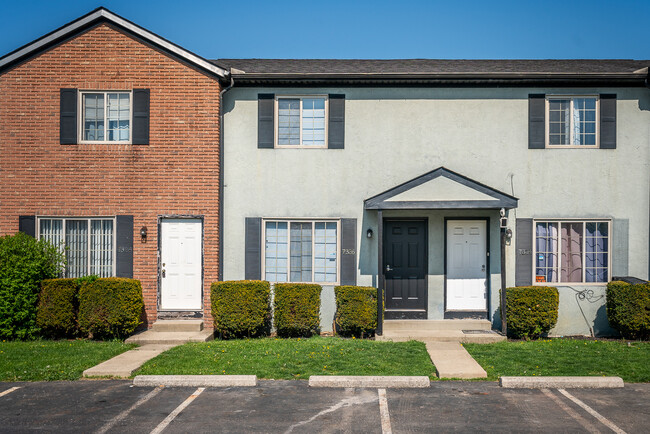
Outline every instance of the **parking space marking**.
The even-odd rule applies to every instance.
[[[13,387],[11,388],[6,390],[2,392],[0,392],[0,397],[2,397],[9,394],[10,393],[16,390],[20,389],[20,387]]]
[[[116,416],[110,420],[95,433],[98,434],[103,434],[107,432],[112,428],[119,422],[126,418],[132,411],[156,395],[163,389],[163,386],[159,386],[137,401],[133,405]]]
[[[162,432],[183,410],[205,390],[205,387],[200,387],[182,403],[165,418],[150,434],[158,434]]]
[[[559,392],[571,400],[593,416],[605,425],[618,434],[626,434],[625,432],[606,418],[597,412],[586,404],[563,389],[558,389]]]
[[[386,395],[386,389],[378,389],[378,393],[382,431],[383,434],[392,434],[391,424]]]
[[[540,389],[544,394],[551,399],[561,408],[583,426],[588,432],[593,433],[600,433],[600,431],[592,424],[584,418],[563,402],[560,398],[555,395],[548,389]]]

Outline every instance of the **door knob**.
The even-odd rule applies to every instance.
[[[388,263],[386,266],[386,271],[388,272],[393,270],[393,267],[392,269]]]
[[[486,266],[484,265],[482,265],[481,271],[486,271]]]
[[[165,278],[166,274],[166,270],[164,269],[162,269],[162,278]]]

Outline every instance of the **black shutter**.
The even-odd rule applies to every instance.
[[[133,118],[132,139],[132,143],[138,145],[149,144],[150,118],[150,89],[133,89]]]
[[[544,149],[546,140],[545,117],[546,105],[545,98],[545,94],[529,94],[529,142],[528,149]]]
[[[117,215],[116,220],[116,276],[119,277],[133,278],[133,231],[134,223],[132,215]]]
[[[77,134],[77,108],[78,94],[77,89],[69,88],[62,88],[60,91],[60,144],[76,144],[78,139]]]
[[[344,149],[345,117],[345,95],[341,94],[329,94],[329,109],[328,132],[328,149]]]
[[[340,285],[356,285],[357,271],[356,263],[357,253],[357,219],[341,219],[341,244],[340,248],[341,266],[341,270]]]
[[[600,149],[616,149],[616,104],[617,98],[616,94],[600,94]]]
[[[261,280],[261,239],[262,235],[261,226],[261,218],[245,218],[245,279],[250,280]]]
[[[28,216],[19,216],[19,231],[24,233],[30,236],[35,237],[36,233],[36,218],[33,214]]]
[[[258,148],[274,148],[274,116],[275,94],[258,94]]]
[[[533,257],[532,259],[533,236],[533,223],[532,219],[516,219],[516,237],[515,286],[527,286],[532,284],[532,276],[533,272],[532,267]]]

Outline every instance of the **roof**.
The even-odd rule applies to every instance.
[[[591,85],[603,82],[639,85],[643,85],[648,75],[649,60],[613,59],[606,60],[592,59],[548,60],[455,60],[433,59],[390,59],[386,60],[356,59],[218,59],[211,62],[230,70],[234,78],[240,82],[260,83],[274,81],[297,82],[356,81],[360,84],[364,82],[375,84],[385,81],[401,81],[439,83],[484,82],[491,81],[496,84],[519,82],[528,85],[532,83],[546,81],[573,81]]]
[[[365,200],[363,208],[376,210],[397,209],[497,209],[503,208],[507,209],[516,208],[518,203],[518,198],[502,192],[486,185],[443,167],[435,169]]]
[[[228,71],[221,67],[127,20],[103,7],[99,7],[85,15],[5,55],[0,58],[0,72],[32,57],[68,39],[73,36],[101,23],[107,23],[125,31],[185,62],[219,78],[226,78]]]

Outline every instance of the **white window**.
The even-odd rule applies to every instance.
[[[263,265],[265,280],[272,282],[297,282],[334,283],[338,282],[338,247],[339,221],[309,221],[265,220],[264,225],[264,261]]]
[[[101,277],[110,277],[115,275],[115,218],[72,218],[38,217],[38,237],[58,246],[65,251],[66,263],[65,277],[75,278],[90,275],[97,275]]]
[[[539,283],[549,282],[558,283],[587,283],[608,282],[610,278],[610,243],[611,222],[606,220],[570,221],[544,221],[540,220],[534,222],[535,231],[534,238],[534,282]]]
[[[547,96],[547,147],[598,147],[598,96],[579,96],[575,97],[563,96]]]
[[[131,139],[132,98],[130,92],[94,92],[80,92],[81,101],[80,120],[80,143],[130,143]]]
[[[281,147],[326,147],[326,118],[327,98],[323,96],[312,96],[306,97],[276,97],[276,111],[278,121],[276,139],[276,146]]]

